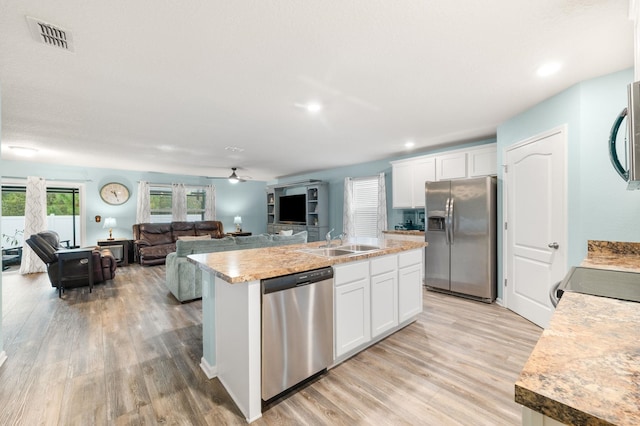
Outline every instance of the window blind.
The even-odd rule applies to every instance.
[[[353,200],[354,222],[355,237],[368,237],[377,238],[378,204],[378,177],[367,178],[359,179],[353,181]]]

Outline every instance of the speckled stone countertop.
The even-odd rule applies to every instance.
[[[423,230],[385,230],[387,231],[383,231],[383,233],[388,234],[409,235],[414,235],[425,236],[425,231]]]
[[[604,269],[628,271],[633,272],[640,272],[640,243],[616,242],[588,240],[588,251],[587,258],[583,260],[581,266]]]
[[[202,270],[213,273],[230,283],[238,283],[269,278],[331,266],[337,264],[355,261],[383,255],[423,248],[427,244],[423,242],[387,240],[376,241],[367,243],[378,245],[381,250],[331,258],[312,254],[304,251],[305,249],[314,248],[324,244],[324,242],[251,249],[189,255],[188,260],[196,265]]]
[[[515,387],[515,401],[529,408],[566,424],[593,425],[640,425],[640,304],[632,302],[565,291],[553,315],[548,328],[544,330],[542,335],[523,369]],[[640,271],[640,244],[596,241],[589,241],[588,257],[583,261],[582,266],[631,271]]]

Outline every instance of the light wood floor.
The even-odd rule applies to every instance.
[[[0,369],[0,425],[62,425],[145,424],[226,425],[245,424],[244,419],[218,380],[208,380],[198,366],[202,355],[201,301],[179,304],[164,287],[165,266],[143,267],[134,265],[117,269],[117,276],[112,282],[97,285],[91,295],[86,288],[69,290],[61,301],[44,274],[24,277],[15,272],[3,273],[3,339],[8,359]],[[424,312],[416,322],[331,370],[296,393],[266,411],[256,425],[402,425],[520,425],[520,407],[513,402],[514,383],[542,330],[502,307],[424,291]]]

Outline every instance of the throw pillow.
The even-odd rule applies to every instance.
[[[293,230],[281,230],[279,233],[280,235],[289,236],[293,235]]]

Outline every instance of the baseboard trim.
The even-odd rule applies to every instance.
[[[203,371],[209,380],[217,376],[217,367],[213,366],[215,367],[210,366],[204,357],[202,357],[201,360],[200,366]]]
[[[3,352],[0,352],[0,367],[2,366],[7,359],[8,358],[5,351],[1,351]]]

